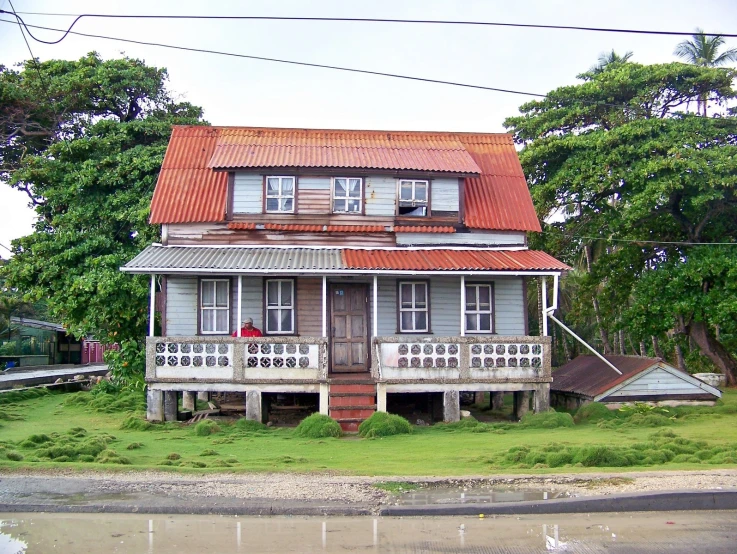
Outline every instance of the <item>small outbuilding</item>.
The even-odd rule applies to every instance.
[[[646,402],[659,405],[673,406],[678,405],[713,405],[722,394],[719,389],[702,381],[695,377],[676,368],[659,358],[651,358],[635,356],[604,356],[608,361],[621,371],[621,376],[596,356],[580,356],[552,372],[551,397],[551,406],[566,409],[575,409],[582,405],[592,401],[605,403],[613,408],[628,402]]]

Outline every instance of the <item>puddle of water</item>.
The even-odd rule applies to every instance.
[[[439,487],[405,492],[397,496],[394,501],[398,504],[408,506],[434,504],[459,504],[472,503],[487,504],[507,502],[540,501],[571,497],[569,493],[562,491],[549,490],[545,491],[537,490],[494,488],[477,487],[470,489],[465,489],[454,487]]]
[[[31,498],[41,500],[47,500],[56,505],[67,505],[82,506],[103,501],[113,504],[117,502],[129,501],[137,497],[136,495],[128,493],[88,493],[90,494],[80,493],[71,494],[34,492],[35,493],[20,494],[15,495],[19,498]],[[0,550],[0,554],[5,551]]]

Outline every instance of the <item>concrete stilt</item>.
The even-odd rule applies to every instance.
[[[147,420],[154,422],[163,422],[164,420],[163,393],[159,390],[148,389],[147,394]]]
[[[529,411],[529,407],[530,395],[529,391],[518,391],[514,393],[514,415],[516,419],[521,419]]]
[[[196,406],[196,393],[186,391],[182,393],[182,404],[183,410],[189,410],[194,411]]]
[[[246,395],[246,419],[262,422],[262,400],[260,391],[248,391]]]
[[[447,391],[443,392],[443,422],[455,422],[460,420],[460,410],[459,391],[454,390],[452,391]]]
[[[535,413],[547,412],[550,408],[550,384],[548,383],[537,384],[534,394],[534,409]]]
[[[208,392],[198,392],[197,395],[197,400],[199,400],[205,402],[209,402],[210,400],[210,393]]]
[[[483,392],[476,392],[474,396],[474,403],[478,405],[483,405],[483,404],[485,400],[485,393]]]
[[[490,392],[490,406],[493,411],[501,411],[503,408],[504,396],[505,392]]]
[[[164,417],[165,421],[177,421],[178,405],[178,395],[177,391],[163,391],[164,403]]]

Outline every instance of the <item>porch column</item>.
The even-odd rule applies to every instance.
[[[164,413],[163,396],[162,391],[149,388],[147,391],[147,421],[162,422],[164,421]]]
[[[326,383],[320,383],[319,402],[319,413],[325,415],[329,415],[329,385]]]
[[[548,411],[550,408],[550,383],[539,383],[535,388],[533,401],[534,403],[534,412],[539,413]]]
[[[547,280],[545,276],[541,276],[542,298],[542,306],[543,310],[542,317],[542,335],[547,337],[548,333],[548,326],[547,303]]]
[[[251,390],[246,393],[246,419],[262,422],[262,399],[260,391]]]
[[[377,275],[373,275],[373,288],[372,293],[373,297],[372,314],[372,320],[373,336],[374,338],[378,337],[378,279]]]
[[[164,403],[164,421],[177,421],[178,403],[178,395],[177,391],[163,391]]]
[[[386,383],[378,382],[376,386],[377,411],[382,412],[387,412],[387,398]]]
[[[152,274],[150,284],[150,299],[149,322],[149,336],[153,337],[155,333],[154,331],[155,321],[155,288],[156,284],[155,279],[155,274]]]
[[[447,423],[450,422],[455,422],[460,420],[460,398],[459,391],[455,390],[443,392],[443,421]]]
[[[236,324],[237,326],[237,337],[241,338],[242,334],[242,286],[242,275],[239,275],[238,278],[237,295],[238,293],[237,304],[237,313],[238,315]]]
[[[460,336],[465,336],[465,318],[466,300],[465,279],[465,275],[461,275],[461,279],[460,310]]]
[[[322,338],[328,338],[327,329],[327,277],[323,275],[322,280]]]
[[[503,408],[504,396],[505,392],[490,392],[490,406],[493,411],[501,411]]]
[[[189,410],[194,411],[196,407],[196,392],[191,392],[186,391],[182,393],[182,404],[183,410]]]
[[[201,392],[197,392],[197,400],[199,400],[205,402],[209,402],[210,400],[210,393],[205,391]]]
[[[528,391],[518,391],[514,393],[514,417],[521,420],[523,416],[527,414],[529,410],[530,392]]]

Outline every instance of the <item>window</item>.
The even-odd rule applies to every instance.
[[[399,180],[399,191],[398,214],[403,216],[420,217],[424,217],[429,215],[429,201],[429,182],[426,180]]]
[[[339,178],[337,177],[333,179],[333,186],[332,190],[333,198],[333,213],[360,213],[362,210],[362,178]]]
[[[229,288],[230,282],[226,279],[203,279],[200,283],[201,334],[225,334],[229,333],[230,308],[229,301]]]
[[[294,280],[288,279],[266,280],[266,332],[269,334],[294,334]]]
[[[465,308],[466,332],[489,333],[493,332],[492,317],[492,296],[493,292],[491,284],[466,284],[465,289]]]
[[[270,176],[266,178],[266,213],[294,213],[295,197],[295,177],[288,177]]]
[[[399,332],[429,332],[428,292],[428,282],[399,282]]]

